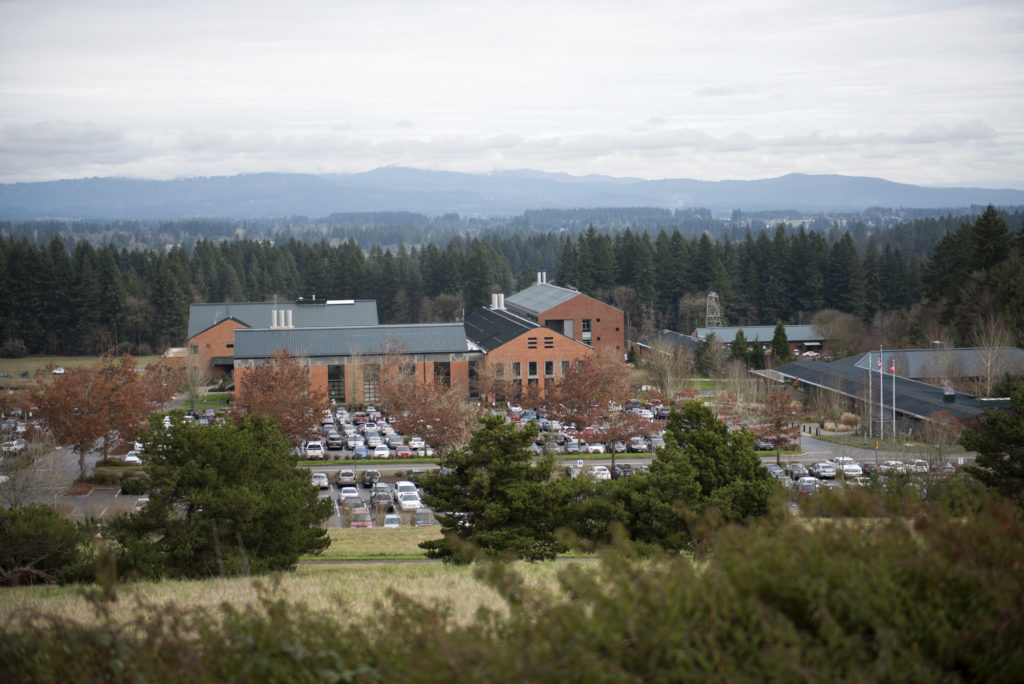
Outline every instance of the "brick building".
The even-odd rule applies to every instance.
[[[208,369],[211,378],[217,382],[233,372],[235,335],[237,329],[254,328],[285,329],[315,327],[370,326],[379,324],[375,300],[317,300],[315,296],[311,299],[283,302],[255,302],[190,304],[187,345],[191,353],[198,354],[203,368]]]
[[[546,273],[538,272],[537,283],[504,299],[505,307],[511,312],[591,347],[599,354],[614,353],[621,359],[626,352],[624,315],[623,311],[573,289],[547,284]]]
[[[481,377],[471,386],[485,399],[506,399],[518,396],[525,390],[544,397],[546,386],[561,377],[571,363],[592,358],[596,353],[594,349],[559,332],[513,313],[505,308],[503,294],[494,294],[491,307],[481,307],[467,313],[464,321],[466,335],[471,345],[486,354],[486,363],[481,368]]]
[[[387,354],[400,350],[410,361],[417,379],[430,380],[452,385],[470,386],[470,365],[483,357],[483,353],[468,344],[464,324],[460,323],[357,326],[333,328],[292,328],[262,329],[236,328],[234,340],[234,359],[236,392],[241,395],[245,389],[245,376],[249,369],[260,365],[279,350],[287,351],[308,368],[311,388],[322,391],[339,404],[363,404],[379,402],[379,369]]]

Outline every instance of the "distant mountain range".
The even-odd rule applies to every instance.
[[[533,171],[504,171],[484,175],[390,167],[357,174],[329,175],[267,173],[161,181],[114,178],[97,178],[0,185],[0,219],[19,221],[35,219],[178,219],[194,217],[248,218],[303,216],[314,218],[341,212],[411,211],[431,215],[451,213],[472,216],[511,216],[529,209],[611,207],[705,208],[719,214],[733,210],[860,211],[871,207],[937,209],[993,204],[999,206],[1024,206],[1024,190],[964,188],[928,188],[867,177],[791,174],[771,179],[747,181],[650,180],[596,176],[574,176]]]

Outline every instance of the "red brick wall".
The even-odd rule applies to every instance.
[[[211,369],[210,362],[213,357],[234,357],[234,331],[239,328],[246,328],[244,324],[232,319],[227,319],[187,340],[190,351],[195,345],[200,356],[202,367]],[[211,370],[211,380],[218,381],[223,378],[224,373],[218,368],[215,373]]]
[[[591,319],[591,344],[598,353],[615,352],[620,358],[626,353],[624,315],[622,311],[588,296],[581,294],[538,315],[538,321],[542,326],[549,320],[558,320],[573,319],[573,338],[582,342],[582,320]]]
[[[513,380],[512,363],[518,361],[521,365],[520,379],[524,388],[528,387],[530,361],[537,362],[537,389],[543,394],[546,382],[545,369],[545,361],[554,362],[554,382],[561,378],[561,364],[563,360],[574,361],[592,358],[595,354],[595,350],[574,341],[559,333],[543,328],[538,328],[523,334],[488,353],[486,359],[488,364],[505,363],[504,378],[508,381]],[[550,338],[549,345],[546,338]]]

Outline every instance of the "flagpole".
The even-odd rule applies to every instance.
[[[880,438],[884,440],[884,386],[882,370],[882,362],[883,350],[880,344],[880,355],[878,361],[878,370],[880,378]]]
[[[873,384],[872,379],[873,373],[871,369],[871,365],[873,358],[873,353],[869,351],[869,360],[867,369],[869,376],[869,394],[868,398],[869,402],[869,438],[873,438],[873,419],[874,411],[870,404],[873,403],[873,391],[872,386]]]
[[[896,421],[896,410],[895,403],[896,399],[895,382],[896,375],[895,374],[895,361],[894,357],[891,361],[890,370],[892,377],[892,411],[893,431],[893,435],[895,439]]]

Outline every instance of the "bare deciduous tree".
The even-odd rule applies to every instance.
[[[992,389],[999,377],[1008,372],[1019,370],[1012,367],[1012,336],[997,315],[990,313],[978,322],[975,331],[975,350],[979,366],[976,381],[977,387],[975,391],[979,396],[988,397],[992,396]]]
[[[661,392],[665,397],[672,397],[685,388],[692,371],[692,360],[689,352],[683,345],[679,345],[663,340],[656,340],[651,345],[644,360],[642,367],[648,376],[649,382]]]

